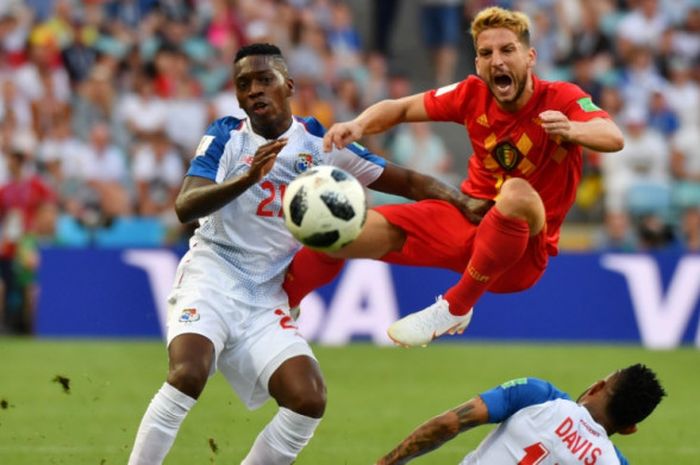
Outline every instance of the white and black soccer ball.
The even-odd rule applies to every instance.
[[[337,167],[324,165],[315,167],[301,174],[289,184],[284,194],[283,207],[285,223],[290,232],[299,242],[313,249],[324,251],[335,251],[352,242],[359,234],[366,220],[367,210],[366,198],[363,186],[349,173]]]

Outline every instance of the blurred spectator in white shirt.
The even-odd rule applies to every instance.
[[[112,140],[124,149],[130,140],[123,123],[119,119],[115,107],[118,101],[118,97],[113,75],[109,67],[99,64],[92,68],[88,77],[78,86],[73,105],[72,121],[75,132],[82,140],[88,140],[92,125],[98,120],[109,124],[112,134]]]
[[[396,135],[388,149],[391,159],[398,164],[439,179],[451,185],[457,185],[458,180],[451,170],[452,164],[452,157],[441,139],[432,130],[430,123],[426,122],[404,125]]]
[[[636,107],[636,111],[648,111],[650,98],[653,92],[658,89],[663,88],[666,84],[655,65],[651,49],[644,47],[640,47],[634,49],[629,56],[622,71],[621,81],[620,85],[626,105]]]
[[[664,31],[669,23],[658,4],[658,0],[638,0],[632,10],[623,17],[618,25],[617,33],[618,39],[618,53],[625,57],[636,47],[648,47],[654,49],[658,44]]]
[[[671,61],[669,69],[669,83],[664,87],[663,91],[666,99],[670,107],[678,114],[681,126],[696,126],[700,125],[700,85],[692,79],[690,64],[681,59],[676,59]]]
[[[602,154],[602,168],[606,195],[605,202],[607,211],[617,212],[633,209],[632,214],[644,213],[648,211],[655,212],[659,209],[667,208],[666,199],[670,199],[669,147],[663,137],[659,133],[647,127],[647,115],[635,107],[628,107],[623,115],[623,131],[625,138],[625,145],[622,151],[612,154]]]
[[[155,94],[153,78],[147,72],[143,72],[135,78],[134,88],[135,92],[129,93],[120,97],[120,101],[117,108],[119,120],[123,122],[136,139],[146,138],[156,132],[162,130],[165,126],[168,108],[164,101]]]
[[[166,100],[167,114],[165,125],[165,131],[170,139],[187,153],[193,153],[206,129],[208,123],[207,116],[207,108],[195,79],[189,73],[190,62],[184,53],[177,53],[174,60],[172,73],[176,78],[173,82],[170,99]]]
[[[92,127],[89,143],[86,150],[84,173],[87,184],[95,191],[97,201],[102,215],[107,218],[118,216],[125,216],[131,214],[131,207],[129,191],[130,181],[125,155],[117,146],[112,144],[109,126],[104,123],[97,123]]]
[[[132,170],[136,191],[136,207],[139,215],[146,216],[155,216],[168,215],[173,209],[174,202],[184,177],[183,160],[164,132],[160,132],[153,135],[147,143],[140,146],[133,155]]]
[[[675,134],[671,141],[671,171],[676,181],[673,187],[673,196],[674,204],[680,209],[700,206],[700,128],[694,125],[686,126]]]
[[[17,128],[26,130],[32,128],[32,109],[29,101],[24,95],[20,94],[14,81],[6,77],[4,80],[0,79],[0,121],[4,121],[12,119],[14,124]]]

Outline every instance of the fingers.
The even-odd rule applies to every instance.
[[[550,110],[542,112],[538,116],[542,123],[549,122],[565,120],[569,120],[562,112],[558,111]]]
[[[330,152],[334,147],[340,150],[361,137],[355,125],[350,122],[346,123],[342,123],[334,124],[328,131],[324,137],[323,142],[323,150],[326,152]]]
[[[266,143],[260,146],[256,152],[256,158],[259,154],[266,153],[277,153],[282,150],[283,147],[287,144],[288,140],[287,138],[280,138],[282,139],[277,139]]]
[[[256,181],[259,180],[267,174],[273,167],[275,159],[287,143],[287,139],[278,139],[261,145],[257,150],[252,160],[250,171]]]
[[[282,150],[287,143],[287,139],[279,139],[266,143],[260,146],[257,150],[254,156],[253,164],[259,164],[265,160],[269,160],[271,156],[272,157],[276,157],[278,153]]]
[[[323,142],[323,148],[324,152],[330,152],[332,148],[333,142],[332,143],[333,132],[332,132],[334,127],[330,127],[332,128],[324,135]]]
[[[332,126],[328,133],[324,137],[323,144],[323,148],[325,152],[330,152],[334,147],[339,148],[344,148],[347,144],[346,140],[348,139],[349,131],[341,124]]]

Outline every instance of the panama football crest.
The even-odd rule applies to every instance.
[[[188,309],[183,309],[181,314],[179,318],[179,322],[188,323],[195,322],[200,319],[200,315],[195,308],[186,308]]]
[[[499,165],[506,171],[510,171],[518,165],[522,157],[518,149],[509,142],[502,142],[496,146],[494,153],[494,157]]]
[[[299,153],[295,162],[294,167],[297,174],[300,174],[306,171],[314,165],[314,161],[312,153]]]

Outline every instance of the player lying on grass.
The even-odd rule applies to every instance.
[[[296,306],[308,292],[332,280],[342,266],[341,258],[372,258],[398,264],[447,268],[462,274],[461,279],[433,304],[394,323],[387,332],[393,340],[403,345],[424,345],[446,332],[463,330],[471,319],[473,306],[485,291],[502,293],[522,291],[534,285],[545,271],[549,257],[557,254],[560,228],[574,200],[581,173],[582,147],[601,152],[619,151],[623,146],[622,133],[606,112],[595,105],[589,96],[573,83],[540,81],[533,73],[537,53],[530,45],[529,19],[522,13],[494,7],[481,11],[473,21],[471,31],[477,55],[475,61],[477,74],[452,85],[399,99],[382,101],[371,106],[354,120],[333,125],[324,136],[324,149],[343,147],[364,136],[379,133],[403,122],[450,121],[466,126],[473,150],[462,190],[485,210],[496,201],[478,226],[445,202],[431,201],[378,207],[369,212],[365,228],[356,241],[331,257],[305,248],[297,254],[290,268],[285,286],[292,306]]]
[[[378,461],[376,465],[400,465],[437,448],[460,433],[487,423],[501,423],[498,427],[485,438],[476,449],[462,460],[462,465],[627,465],[627,460],[608,438],[615,433],[630,434],[637,431],[637,425],[651,413],[666,394],[653,371],[640,363],[614,372],[590,386],[575,401],[548,382],[534,378],[517,379],[485,392],[421,425],[393,450]]]

